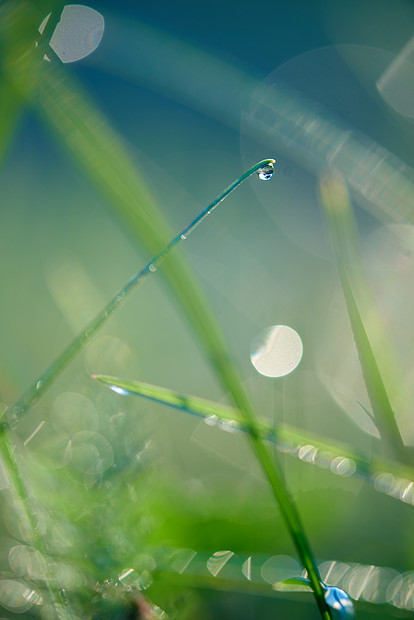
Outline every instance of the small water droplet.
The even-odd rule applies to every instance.
[[[43,386],[43,381],[39,380],[36,385],[36,389],[37,391],[41,390],[41,389]]]
[[[252,580],[252,569],[251,571],[252,565],[252,556],[249,556],[247,560],[243,563],[242,568],[242,572],[245,578],[250,581]]]
[[[151,586],[153,582],[153,578],[150,572],[146,570],[144,570],[139,576],[137,580],[137,588],[140,590],[147,590]]]
[[[315,463],[315,459],[317,454],[317,448],[311,444],[307,444],[300,447],[297,455],[299,459],[305,462],[310,463]]]
[[[156,272],[156,266],[152,263],[151,263],[148,268],[149,268],[149,271],[154,272]]]
[[[13,412],[9,414],[8,414],[6,418],[6,421],[8,426],[11,430],[15,430],[17,427],[19,423],[19,415],[17,412]]]
[[[234,552],[228,550],[223,551],[218,551],[213,554],[208,560],[206,566],[210,573],[215,577],[216,577],[230,559],[234,556]]]
[[[395,479],[393,474],[387,472],[383,472],[378,474],[374,476],[374,487],[377,491],[385,493],[390,493],[393,487]]]
[[[180,240],[186,240],[187,238],[188,237],[184,234],[181,234],[180,238],[182,239]]]
[[[324,594],[325,600],[330,610],[333,620],[345,620],[355,618],[354,607],[351,599],[345,591],[337,587],[327,586]]]
[[[336,474],[346,477],[352,476],[356,470],[356,465],[353,459],[351,459],[342,456],[338,456],[332,460],[330,467],[331,471]]]
[[[213,426],[217,424],[218,420],[218,417],[214,414],[208,416],[204,419],[204,423],[209,426]]]
[[[115,385],[111,385],[109,386],[112,391],[122,396],[125,396],[130,395],[130,392],[127,390],[121,387]]]
[[[89,328],[85,330],[84,335],[85,339],[87,339],[87,340],[91,338],[93,334],[93,329],[91,328]]]
[[[240,426],[238,422],[234,420],[228,419],[222,419],[224,420],[220,420],[218,425],[221,430],[232,433],[238,432],[240,430]]]
[[[260,180],[268,180],[272,178],[274,171],[274,164],[271,162],[261,168],[257,171],[257,174]]]

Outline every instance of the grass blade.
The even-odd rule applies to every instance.
[[[146,192],[134,166],[127,155],[118,137],[110,128],[101,114],[83,97],[79,88],[75,87],[58,65],[43,67],[42,60],[35,52],[28,53],[28,41],[24,41],[26,47],[20,56],[11,58],[10,77],[16,81],[18,88],[28,100],[36,104],[42,118],[60,137],[62,145],[66,146],[100,191],[107,196],[115,210],[131,231],[151,255],[162,253],[169,237],[167,227]],[[254,429],[256,416],[247,396],[241,386],[241,382],[224,340],[188,268],[179,256],[174,255],[164,266],[165,280],[184,312],[224,389],[230,393],[231,398],[243,417]],[[331,617],[324,598],[317,567],[298,512],[284,485],[280,472],[270,452],[256,431],[252,430],[250,436],[253,449],[273,492],[302,563],[306,567],[321,615],[327,620]],[[56,374],[76,353],[90,336],[86,331],[80,341],[67,349],[55,365],[45,373],[45,383],[37,382],[21,400],[22,406],[13,408],[13,414],[17,415],[35,401],[51,382]],[[99,316],[92,328],[97,329],[107,318]],[[118,306],[121,301],[113,299],[113,303]],[[22,11],[22,19],[26,19],[26,11]],[[16,2],[16,9],[22,7]]]
[[[52,384],[68,364],[126,299],[131,292],[140,285],[153,273],[176,246],[184,241],[206,217],[211,214],[221,202],[250,176],[265,170],[267,174],[273,174],[274,159],[267,159],[257,163],[250,168],[220,194],[208,205],[179,233],[133,277],[123,287],[103,309],[70,344],[42,375],[30,386],[22,396],[10,409],[7,413],[6,419],[9,424],[14,426],[22,415],[33,405]],[[218,346],[214,339],[210,348],[211,354],[216,363],[216,368],[219,375],[224,361],[225,350],[223,345],[220,341]],[[202,318],[209,318],[205,313]],[[214,335],[213,326],[211,334]]]
[[[411,491],[414,479],[414,469],[380,458],[368,458],[354,452],[345,445],[287,425],[274,426],[259,420],[255,426],[262,439],[272,443],[283,452],[299,458],[304,462],[322,467],[340,475],[351,476],[355,475],[374,485],[375,489],[384,492],[406,503],[414,504],[414,495]],[[103,375],[93,375],[93,377],[108,386],[112,391],[123,396],[133,395],[145,398],[207,420],[212,425],[221,422],[223,430],[239,430],[248,434],[252,430],[241,418],[239,412],[232,407],[191,395],[178,393],[172,390],[138,381]],[[380,484],[380,480],[386,480],[387,474],[393,477],[394,489]],[[336,464],[343,469],[334,469]],[[346,463],[350,468],[345,468]]]
[[[363,275],[356,239],[355,225],[353,219],[352,210],[345,183],[337,177],[328,176],[323,179],[320,184],[321,201],[323,206],[334,251],[338,271],[347,307],[348,314],[375,422],[384,444],[395,457],[405,463],[410,463],[409,456],[401,436],[383,377],[385,366],[380,370],[372,344],[373,337],[369,336],[367,329],[368,317],[374,322],[376,340],[385,347],[385,339],[374,304],[369,298],[369,287]],[[387,346],[387,369],[393,368],[393,357]],[[395,374],[392,378],[389,373],[390,382],[396,381]],[[361,308],[365,310],[366,321],[362,315]]]

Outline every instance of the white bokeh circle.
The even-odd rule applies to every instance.
[[[298,365],[302,357],[303,349],[301,338],[295,330],[285,325],[276,325],[267,328],[260,333],[252,342],[251,353],[250,358],[253,365],[260,374],[270,377],[281,377],[286,375],[293,371]]]

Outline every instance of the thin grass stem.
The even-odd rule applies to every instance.
[[[359,300],[363,297],[372,319],[377,316],[373,302],[367,299],[369,287],[362,274],[362,269],[356,239],[355,227],[352,215],[352,209],[346,186],[343,180],[337,177],[327,176],[320,181],[321,200],[326,217],[344,297],[366,387],[373,414],[373,418],[384,444],[397,459],[410,465],[410,458],[401,436],[385,383],[374,352],[361,312]],[[388,367],[392,365],[391,352],[388,356]],[[376,333],[379,340],[380,327],[377,327]],[[375,320],[376,326],[380,326],[380,320]],[[382,343],[386,340],[381,336]]]
[[[77,354],[96,333],[107,320],[120,306],[134,289],[141,285],[151,274],[155,273],[161,263],[178,244],[182,243],[208,215],[212,213],[220,203],[249,177],[270,165],[273,166],[275,159],[265,159],[255,164],[231,184],[208,205],[179,233],[173,239],[165,248],[154,257],[136,274],[128,281],[125,285],[59,356],[38,378],[6,412],[5,422],[14,428],[20,417],[35,404]]]
[[[414,504],[414,494],[411,490],[414,479],[414,469],[396,462],[376,457],[370,457],[354,452],[346,445],[285,424],[273,425],[260,420],[256,422],[256,427],[264,441],[272,443],[282,454],[290,454],[306,463],[315,465],[344,477],[356,476],[373,485],[375,489],[391,496],[405,503]],[[224,430],[234,432],[239,430],[244,433],[250,433],[250,427],[241,419],[238,411],[232,407],[191,395],[179,393],[169,389],[141,382],[103,375],[92,376],[106,385],[114,392],[122,396],[134,395],[147,399],[203,419],[210,426],[218,425]],[[380,481],[390,480],[388,484]]]
[[[159,263],[168,253],[165,221],[153,204],[119,138],[96,108],[83,97],[80,89],[58,66],[43,68],[41,58],[27,52],[27,41],[23,40],[18,54],[7,49],[6,59],[7,73],[27,100],[35,106],[41,117],[54,131],[98,188],[110,201],[118,215],[128,224],[128,228]],[[243,418],[253,426],[249,435],[256,456],[271,487],[300,558],[308,573],[321,615],[326,620],[331,617],[324,596],[317,567],[295,505],[284,486],[278,466],[255,429],[255,413],[241,385],[241,381],[223,337],[198,288],[190,271],[177,253],[164,266],[163,273],[167,284],[183,310],[224,389],[228,392]],[[32,386],[26,391],[9,412],[8,421],[14,425],[29,406],[34,403],[62,370],[121,303],[127,294],[147,277],[156,266],[153,259],[138,275],[131,279],[107,307]],[[211,208],[215,207],[225,196],[212,202]],[[200,220],[191,223],[195,227],[207,213],[201,215]],[[237,187],[237,183],[228,188],[227,194]],[[246,174],[240,178],[240,182],[247,178]]]
[[[215,328],[209,324],[209,335],[214,346],[210,348],[213,363],[224,385],[228,388],[239,411],[248,425],[250,438],[254,452],[270,485],[303,566],[306,568],[321,616],[326,620],[330,619],[330,613],[326,604],[317,565],[314,560],[312,551],[294,502],[286,489],[278,466],[262,439],[254,411],[243,389],[220,337]],[[274,165],[274,159],[265,159],[250,168],[219,195],[187,226],[137,274],[130,280],[86,328],[9,410],[6,422],[15,424],[27,409],[35,403],[74,357],[122,303],[133,289],[142,284],[149,275],[155,272],[162,261],[168,256],[172,249],[188,237],[195,228],[233,191],[245,180],[255,173]],[[199,322],[203,315],[196,315]],[[193,311],[197,312],[197,304]]]

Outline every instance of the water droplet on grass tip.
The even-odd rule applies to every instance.
[[[345,620],[355,618],[354,607],[351,599],[345,591],[337,587],[332,587],[328,586],[325,590],[324,596],[331,613],[333,620]]]
[[[261,168],[257,171],[257,174],[260,180],[268,180],[272,178],[274,171],[274,164],[271,162]]]

